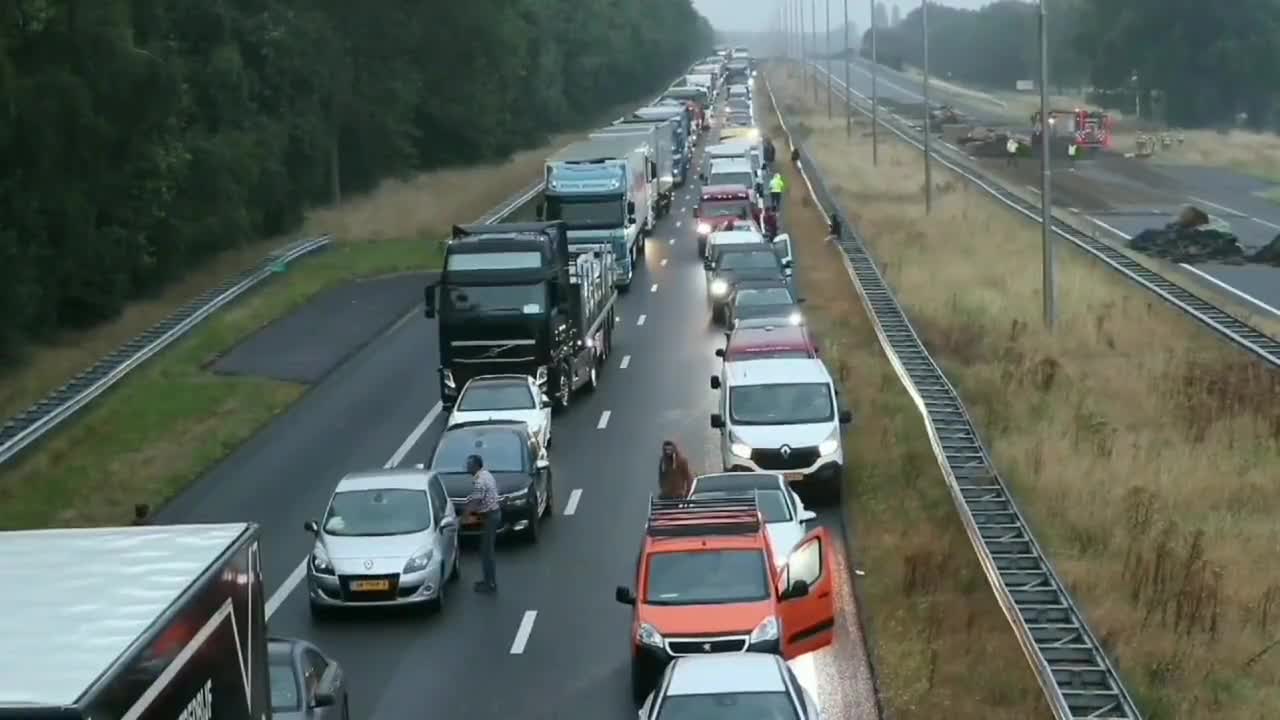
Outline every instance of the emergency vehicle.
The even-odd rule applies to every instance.
[[[676,657],[715,653],[767,652],[789,659],[831,645],[834,623],[832,571],[840,561],[826,528],[819,528],[804,536],[782,566],[776,565],[755,494],[651,501],[649,515],[637,560],[635,588],[618,586],[614,599],[634,608],[631,632],[631,678],[634,703],[638,705],[648,696],[667,665]]]
[[[694,209],[694,216],[699,221],[696,228],[699,257],[706,257],[707,238],[713,232],[733,229],[739,221],[749,220],[758,228],[761,222],[761,210],[751,189],[742,185],[706,185],[701,188],[699,203]]]
[[[1073,142],[1079,149],[1104,149],[1110,147],[1113,119],[1105,112],[1076,109],[1070,110],[1049,110],[1049,121],[1051,128],[1051,138],[1061,138]],[[1040,115],[1038,111],[1032,114],[1033,140],[1038,141],[1041,124]]]

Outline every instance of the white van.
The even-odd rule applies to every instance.
[[[723,363],[721,374],[711,376],[711,388],[720,392],[718,412],[711,415],[710,427],[720,431],[722,462],[725,471],[766,471],[782,473],[787,481],[816,485],[824,491],[840,488],[844,464],[841,429],[852,420],[851,412],[842,408],[837,388],[821,359],[765,359]]]

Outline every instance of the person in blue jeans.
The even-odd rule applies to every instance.
[[[501,524],[501,508],[495,479],[489,471],[485,470],[482,457],[478,455],[470,455],[467,459],[467,471],[473,475],[472,491],[467,500],[466,507],[467,513],[479,519],[482,525],[481,556],[483,579],[475,583],[474,588],[477,593],[493,593],[497,591],[496,574],[496,536]]]

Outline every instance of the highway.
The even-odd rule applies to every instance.
[[[574,406],[553,421],[554,514],[537,545],[499,544],[497,596],[476,596],[470,588],[479,571],[475,550],[464,545],[462,581],[452,585],[442,616],[418,618],[411,613],[363,614],[317,623],[310,619],[302,570],[313,540],[302,528],[305,520],[320,517],[334,484],[346,471],[427,463],[444,422],[438,407],[436,328],[417,311],[377,338],[316,386],[288,411],[159,513],[158,523],[253,521],[263,526],[263,567],[270,597],[268,609],[271,633],[311,639],[346,668],[354,717],[393,720],[422,715],[543,718],[635,718],[628,691],[630,608],[615,603],[614,586],[632,581],[661,441],[672,437],[686,449],[696,472],[719,471],[716,437],[708,424],[716,399],[708,384],[723,335],[709,325],[703,271],[696,253],[692,215],[696,188],[682,189],[670,215],[660,222],[629,295],[621,295],[614,347],[596,393],[576,395]],[[853,631],[848,578],[842,569],[840,601],[845,609],[835,646],[792,663],[830,717],[850,718],[843,678],[865,665]],[[840,530],[839,511],[824,511],[818,520]]]
[[[1185,204],[1193,204],[1228,222],[1246,248],[1256,248],[1271,242],[1280,232],[1280,206],[1258,195],[1273,185],[1226,169],[1143,163],[1143,172],[1159,175],[1162,182],[1151,184],[1148,190],[1161,196],[1161,202],[1150,207],[1132,208],[1125,207],[1104,213],[1087,213],[1083,216],[1096,227],[1081,229],[1098,231],[1122,243],[1142,230],[1163,224]],[[1189,276],[1208,287],[1230,294],[1258,310],[1280,317],[1280,269],[1267,266],[1238,266],[1206,263],[1180,266]],[[885,70],[878,80],[879,97],[903,103],[922,103],[923,84],[913,78]],[[937,93],[933,101],[949,103],[982,123],[1008,126],[1009,118],[999,110],[979,100],[956,95]],[[849,83],[853,90],[869,98],[872,92],[871,64],[863,59],[849,62]],[[832,62],[832,73],[842,82],[844,69]],[[1082,160],[1075,171],[1086,175],[1093,170]],[[819,99],[826,90],[825,78],[819,75]]]

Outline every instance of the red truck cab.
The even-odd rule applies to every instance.
[[[758,228],[761,222],[760,211],[753,198],[751,189],[740,185],[708,185],[702,187],[699,202],[693,213],[697,221],[698,256],[706,258],[707,237],[714,232],[734,229],[738,222],[750,220]]]

